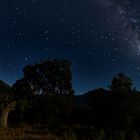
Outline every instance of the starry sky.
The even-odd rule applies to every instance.
[[[118,73],[123,72],[131,77],[135,86],[140,89],[140,0],[0,0],[0,79],[3,80],[11,85],[18,79],[22,77],[23,73],[22,72],[23,67],[28,64],[33,64],[40,61],[41,59],[56,58],[64,58],[70,60],[72,63],[73,81],[73,86],[77,94],[81,94],[90,90],[101,86],[105,88],[110,84],[110,80]]]

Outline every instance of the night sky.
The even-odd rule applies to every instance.
[[[41,59],[56,58],[64,58],[70,60],[73,64],[72,68],[73,76],[73,86],[77,94],[81,94],[87,91],[101,86],[105,88],[110,84],[110,80],[118,73],[123,72],[131,77],[135,86],[140,89],[140,0],[0,0],[0,79],[3,80],[11,85],[18,79],[22,77],[23,73],[22,72],[23,67],[28,64],[33,64],[40,61]]]

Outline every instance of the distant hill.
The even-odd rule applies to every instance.
[[[3,96],[12,94],[12,88],[6,83],[1,80],[0,81],[0,96]]]
[[[77,106],[82,106],[87,105],[85,104],[89,101],[90,97],[89,99],[89,93],[85,93],[87,94],[79,95],[75,95],[75,102]]]
[[[92,90],[84,94],[80,95],[75,95],[75,102],[77,106],[84,106],[85,105],[90,101],[91,95],[106,95],[106,96],[110,94],[111,93],[107,90],[102,88],[97,88],[99,89]]]

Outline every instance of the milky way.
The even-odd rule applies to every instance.
[[[137,15],[138,12],[140,12],[140,10],[133,8],[130,1],[126,0],[122,1],[112,0],[96,0],[98,1],[93,1],[93,4],[98,4],[100,10],[101,10],[104,12],[106,12],[106,14],[104,22],[107,22],[108,28],[117,34],[120,39],[121,42],[124,43],[126,43],[132,50],[132,47],[134,47],[138,50],[137,55],[139,55],[140,47],[140,35],[139,22],[139,18]]]

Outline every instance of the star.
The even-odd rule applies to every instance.
[[[27,60],[28,62],[28,58],[27,57],[24,58],[26,62]]]

